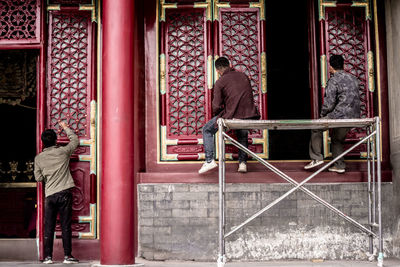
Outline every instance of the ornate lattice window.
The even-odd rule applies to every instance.
[[[91,43],[90,33],[91,29],[90,16],[73,13],[51,13],[50,20],[48,74],[48,107],[49,126],[58,130],[60,134],[64,134],[59,127],[58,120],[66,120],[71,127],[77,132],[80,137],[88,137],[89,133],[89,122],[87,116],[90,109],[90,94],[91,90],[90,77],[90,68],[91,56],[89,47]]]
[[[0,0],[0,43],[40,43],[40,6],[41,0]]]
[[[265,78],[265,46],[261,36],[262,27],[265,27],[264,22],[263,2],[232,4],[216,1],[188,1],[161,1],[160,24],[160,70],[161,160],[196,160],[204,158],[202,142],[202,127],[212,117],[211,110],[212,87],[216,77],[213,61],[222,55],[228,57],[235,68],[245,73],[249,76],[253,88],[255,101],[262,114],[266,118],[265,105],[266,101]],[[250,136],[252,140],[250,148],[265,157],[267,157],[266,132],[253,132]],[[228,158],[237,152],[228,146]]]
[[[186,13],[178,12],[169,12],[166,22],[166,33],[168,37],[166,41],[166,58],[167,68],[166,77],[167,87],[166,93],[167,121],[166,119],[168,137],[179,138],[201,138],[201,130],[207,120],[206,107],[206,73],[205,34],[204,11],[200,10]]]
[[[374,85],[374,76],[373,55],[369,33],[370,21],[371,16],[369,3],[362,1],[355,1],[351,4],[343,4],[335,7],[333,2],[328,3],[323,0],[320,4],[320,26],[324,34],[321,37],[321,55],[322,95],[330,74],[327,72],[330,55],[335,54],[343,55],[345,62],[344,69],[357,77],[360,83],[361,117],[363,118],[375,116],[373,103]],[[348,133],[346,140],[347,145],[352,144],[360,139],[360,137],[365,136],[365,132],[360,129],[354,129]],[[350,155],[354,156],[365,155],[366,147],[361,147]],[[327,157],[330,154],[328,150],[324,152]],[[327,135],[325,141],[328,142]]]

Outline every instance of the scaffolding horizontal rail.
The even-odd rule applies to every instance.
[[[221,120],[224,128],[229,129],[260,129],[283,130],[293,130],[316,129],[346,128],[359,128],[371,126],[375,123],[375,119],[371,118],[366,118],[362,119],[327,119],[305,120],[248,120],[226,119]]]

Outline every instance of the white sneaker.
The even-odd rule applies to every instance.
[[[43,260],[43,264],[53,264],[52,257],[48,256]]]
[[[304,169],[309,170],[307,169],[311,169],[324,163],[324,161],[322,160],[312,160],[310,163],[305,166],[304,165]]]
[[[207,172],[217,167],[218,166],[216,162],[214,161],[216,160],[212,160],[212,161],[208,163],[209,162],[205,162],[202,166],[198,172],[200,174]]]
[[[238,172],[242,173],[246,173],[247,171],[247,166],[246,162],[243,162],[239,163],[239,165]]]
[[[334,172],[341,173],[339,174],[345,173],[345,169],[343,168],[339,168],[335,166],[332,167],[328,169],[330,172]]]

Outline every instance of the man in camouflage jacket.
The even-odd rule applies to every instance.
[[[328,119],[345,119],[360,118],[360,107],[359,86],[359,82],[356,77],[348,73],[343,70],[344,64],[344,60],[342,56],[338,55],[332,55],[329,62],[331,67],[329,69],[331,76],[326,86],[323,104],[321,110],[321,117]],[[313,160],[303,168],[310,169],[322,164],[323,164],[322,145],[322,130],[313,130],[311,136],[309,150],[310,158]],[[343,152],[343,145],[346,135],[351,128],[334,128],[331,131],[332,157],[334,158]],[[340,158],[329,170],[334,172],[341,173],[345,173],[345,166],[344,159]]]

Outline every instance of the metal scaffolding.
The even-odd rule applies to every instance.
[[[306,120],[235,120],[218,119],[219,155],[219,244],[218,267],[224,266],[226,262],[225,245],[225,239],[260,215],[274,206],[297,190],[301,190],[315,200],[323,205],[342,218],[355,226],[369,236],[369,253],[373,256],[373,237],[378,238],[379,242],[378,259],[378,266],[383,267],[383,250],[381,204],[381,166],[380,121],[379,117],[364,119],[350,119],[332,120],[328,119]],[[333,128],[365,128],[367,133],[365,137],[328,163],[326,163],[320,168],[299,183],[289,176],[281,171],[259,156],[242,145],[227,134],[226,131],[233,129],[254,129],[287,130],[316,129],[325,130]],[[225,234],[225,141],[229,141],[235,146],[244,151],[270,170],[294,186],[294,187],[278,198],[250,217],[241,224],[235,227],[229,232]],[[368,209],[369,213],[367,226],[362,225],[354,219],[348,216],[303,186],[306,183],[358,146],[367,142],[368,195]]]

